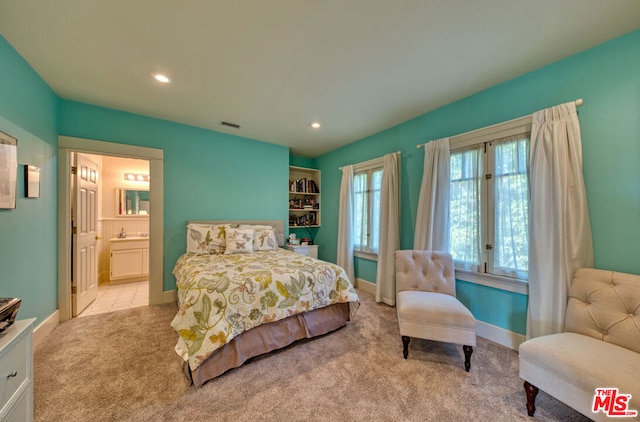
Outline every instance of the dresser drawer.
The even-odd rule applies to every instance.
[[[19,337],[5,348],[0,356],[0,408],[3,408],[25,381],[31,381],[30,366],[30,346],[29,337],[23,333]]]
[[[19,422],[32,421],[33,408],[32,401],[32,392],[30,388],[23,391],[22,395],[18,399],[18,401],[14,407],[10,411],[6,418],[3,422]]]

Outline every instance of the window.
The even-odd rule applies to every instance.
[[[354,199],[354,213],[355,217],[354,232],[354,251],[373,254],[378,254],[379,244],[380,208],[380,200],[383,169],[381,164],[380,166],[366,169],[362,169],[354,171],[354,187],[353,191]]]
[[[450,165],[450,251],[458,269],[508,277],[524,280],[528,280],[528,231],[529,209],[528,175],[529,133],[523,133],[473,145],[451,150]]]

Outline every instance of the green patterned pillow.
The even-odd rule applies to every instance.
[[[273,229],[254,229],[254,240],[253,247],[254,251],[267,250],[274,250],[278,248],[275,232]]]
[[[211,225],[189,224],[187,226],[187,252],[203,254],[209,254],[209,246],[211,242]]]
[[[249,253],[253,253],[253,242],[254,230],[250,229],[244,229],[226,228],[226,246],[224,254]]]
[[[276,235],[274,228],[270,225],[248,224],[241,224],[238,228],[245,229],[254,229],[254,238],[253,249],[254,251],[267,250],[274,250],[278,248]]]
[[[187,252],[192,252],[202,254],[223,254],[226,246],[226,229],[235,226],[230,224],[222,225],[215,225],[191,223],[187,225]]]

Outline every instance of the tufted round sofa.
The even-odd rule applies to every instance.
[[[627,410],[637,412],[636,417],[625,417],[621,420],[640,420],[640,276],[602,270],[582,268],[576,272],[570,288],[565,320],[565,332],[531,339],[521,344],[519,350],[519,375],[525,381],[528,415],[533,416],[535,409],[535,398],[539,388],[595,421],[612,420],[605,412],[607,398],[599,398],[598,411],[593,413],[596,389],[618,389],[618,393],[631,395],[626,404]],[[622,409],[622,404],[618,403],[618,410]]]

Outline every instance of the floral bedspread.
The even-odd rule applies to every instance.
[[[179,310],[171,325],[180,334],[175,351],[195,369],[213,352],[241,333],[261,324],[283,319],[292,315],[341,302],[350,302],[350,318],[354,316],[359,304],[359,298],[344,270],[337,265],[281,249],[267,251],[258,251],[250,254],[210,255],[187,253],[179,258],[173,270],[177,280]]]

